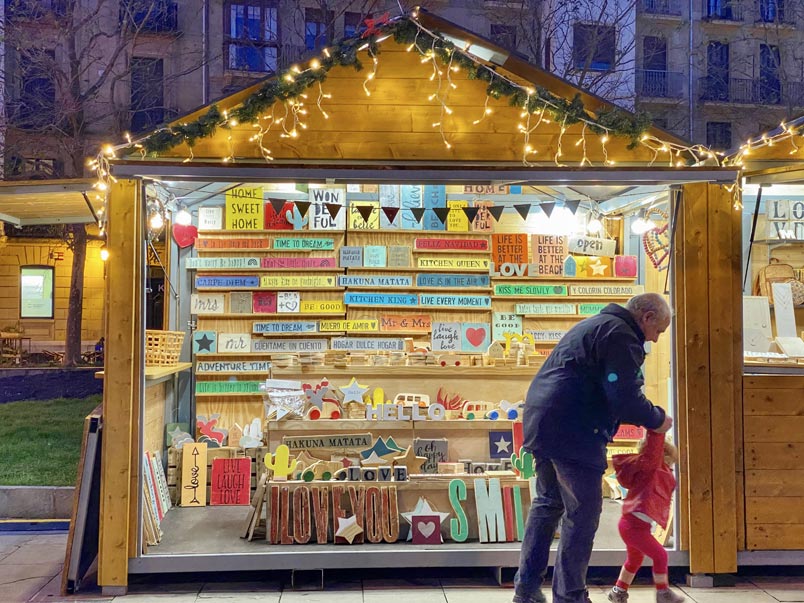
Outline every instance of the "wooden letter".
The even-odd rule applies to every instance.
[[[480,542],[492,542],[505,541],[505,521],[503,513],[500,480],[492,477],[488,482],[488,490],[485,479],[474,479],[476,509],[477,507],[478,529]]]
[[[522,509],[521,492],[520,493],[521,488],[515,485],[512,489],[512,495],[514,507],[514,511],[516,524],[517,538],[518,541],[522,541],[524,537],[524,517]]]
[[[510,542],[515,540],[514,531],[514,516],[511,487],[506,487],[502,489],[505,525],[506,537],[506,541]]]
[[[289,488],[286,486],[281,488],[280,499],[281,508],[280,511],[280,521],[281,525],[280,529],[281,535],[280,534],[281,544],[293,544],[293,537],[289,534],[290,522],[289,513],[290,511]]]
[[[280,524],[280,494],[278,486],[271,486],[271,500],[269,542],[272,544],[280,544],[280,532],[279,528]]]
[[[380,489],[376,486],[369,486],[365,493],[365,513],[364,518],[366,539],[372,543],[380,543],[383,539],[383,533]]]
[[[365,524],[366,490],[364,486],[347,486],[352,509],[352,513],[355,517],[357,525],[365,530],[353,538],[353,543],[362,543],[364,540],[364,534],[366,533]]]
[[[392,473],[392,468],[387,466],[379,466],[378,469],[378,477],[379,481],[391,481]]]
[[[306,486],[299,486],[294,490],[293,499],[294,541],[299,544],[306,544],[311,538],[311,530],[310,491]]]
[[[313,512],[315,517],[316,537],[318,544],[326,544],[328,541],[329,515],[329,503],[328,499],[329,491],[327,487],[312,486],[313,506]]]
[[[465,482],[460,479],[452,479],[449,484],[449,500],[456,518],[450,519],[450,535],[452,539],[457,542],[465,542],[468,536],[468,523],[466,514],[459,502],[467,500],[467,490]]]
[[[397,494],[397,490],[396,486],[390,486],[381,488],[381,503],[380,507],[381,511],[380,523],[381,521],[383,540],[387,543],[393,543],[398,540],[400,527],[399,522],[399,518]]]
[[[344,492],[344,486],[332,486],[332,510],[333,508],[332,518],[333,524],[337,530],[338,522],[338,518],[346,518],[346,513],[341,505]],[[346,539],[342,537],[334,536],[334,542],[337,544],[341,544],[348,543]]]

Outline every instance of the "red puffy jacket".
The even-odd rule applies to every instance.
[[[637,512],[645,514],[664,528],[667,527],[671,502],[676,483],[672,470],[664,461],[664,434],[648,431],[646,445],[641,453],[616,455],[611,458],[619,483],[629,491],[623,504],[623,514]]]

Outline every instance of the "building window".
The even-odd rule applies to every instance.
[[[16,75],[17,83],[16,87],[17,97],[10,107],[10,119],[15,126],[24,129],[34,129],[53,124],[56,119],[56,90],[53,75],[56,71],[55,66],[55,52],[30,49],[23,49],[18,56],[18,62]]]
[[[511,25],[497,24],[492,23],[490,26],[490,39],[492,41],[500,46],[509,50],[515,50],[517,46],[517,36],[516,27]]]
[[[49,266],[22,266],[20,280],[20,318],[53,318],[54,298],[54,268]]]
[[[781,22],[785,22],[785,5],[784,0],[759,0],[759,5],[758,5],[760,21],[767,23]]]
[[[366,29],[365,20],[371,17],[371,13],[365,14],[358,12],[352,12],[348,11],[344,13],[344,38],[352,38],[362,34]]]
[[[131,61],[130,69],[131,79],[130,103],[131,115],[131,131],[136,133],[152,129],[166,121],[164,97],[164,72],[162,59],[144,58],[133,57]]]
[[[225,6],[225,20],[227,63],[227,68],[233,70],[272,73],[277,70],[279,35],[278,9],[276,0],[244,0],[240,2],[227,2]]]
[[[575,23],[573,27],[573,63],[576,70],[611,71],[615,63],[616,41],[616,31],[614,26],[609,25]]]
[[[307,50],[314,50],[322,48],[328,44],[332,38],[332,32],[334,17],[334,12],[317,9],[307,8],[305,11],[305,45]]]
[[[706,127],[706,134],[707,144],[710,148],[723,151],[731,150],[732,143],[731,122],[707,122]]]

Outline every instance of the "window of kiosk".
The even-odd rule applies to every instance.
[[[164,463],[150,461],[143,471],[143,544],[148,554],[166,555],[284,553],[309,545],[351,542],[356,546],[396,542],[398,547],[438,542],[484,547],[498,541],[515,560],[531,498],[532,457],[520,451],[522,400],[534,375],[565,332],[611,303],[625,304],[632,295],[651,290],[670,297],[671,191],[659,188],[495,186],[441,184],[248,184],[204,183],[203,195],[191,192],[203,184],[177,182],[169,192],[185,204],[199,233],[191,245],[172,251],[169,287],[177,292],[169,324],[190,325],[185,346],[193,377],[184,410],[148,412],[154,401],[145,396],[145,460],[161,452]],[[647,398],[674,413],[673,328],[650,347],[643,370]],[[623,554],[616,528],[624,492],[610,466],[603,479],[604,510],[594,548]],[[643,430],[624,425],[609,447],[609,456],[635,451]],[[655,535],[666,546],[677,549],[672,524]],[[425,523],[434,519],[441,529],[429,534]]]

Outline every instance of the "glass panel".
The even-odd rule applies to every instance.
[[[53,318],[53,267],[21,267],[20,293],[20,318]]]

